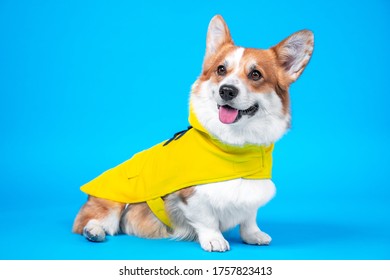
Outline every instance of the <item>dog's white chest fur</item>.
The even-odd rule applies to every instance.
[[[275,186],[271,180],[260,180],[242,179],[238,179],[202,185],[197,186],[194,196],[190,198],[189,203],[193,205],[195,211],[200,213],[205,212],[213,213],[212,217],[204,216],[205,220],[210,219],[210,222],[218,222],[220,230],[226,230],[244,222],[250,216],[260,207],[268,202],[275,195]]]

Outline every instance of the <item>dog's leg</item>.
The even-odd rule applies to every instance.
[[[270,236],[266,233],[261,231],[258,226],[256,222],[256,212],[253,213],[253,214],[248,217],[245,221],[240,224],[240,234],[243,241],[248,244],[264,245],[268,245],[271,241],[272,240]]]
[[[89,196],[88,200],[83,206],[76,217],[73,227],[73,232],[81,234],[82,233],[89,241],[96,242],[100,242],[105,240],[106,234],[112,235],[116,234],[119,230],[119,226],[120,218],[124,208],[125,208],[125,204],[95,197]]]
[[[149,238],[165,238],[170,236],[168,227],[163,224],[152,212],[149,207],[146,203],[139,203],[135,204],[129,204],[122,216],[121,221],[121,231],[129,235],[135,235],[140,237]]]
[[[261,200],[258,206],[249,211],[249,215],[247,215],[245,219],[240,223],[240,234],[243,241],[248,244],[267,245],[271,242],[271,237],[266,233],[261,231],[258,226],[256,220],[257,212],[258,208],[266,204],[275,194],[276,190],[275,186],[271,180],[262,180],[260,182],[262,187]]]
[[[200,201],[202,200],[195,196],[189,199],[187,204],[182,206],[183,213],[187,220],[189,224],[193,227],[197,234],[199,243],[204,250],[209,252],[214,251],[219,252],[223,252],[231,249],[230,248],[229,243],[224,238],[219,227],[219,223],[218,216],[214,212],[211,206],[204,201]]]
[[[210,252],[224,252],[230,250],[230,246],[228,242],[223,236],[221,232],[218,228],[219,227],[213,227],[208,224],[209,225],[202,223],[198,223],[196,224],[192,224],[192,225],[195,229],[197,231],[199,243],[204,250]],[[213,223],[216,222],[218,226],[218,221],[209,221]]]

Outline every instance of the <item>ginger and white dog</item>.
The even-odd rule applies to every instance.
[[[221,16],[215,16],[209,24],[202,73],[193,85],[190,97],[190,124],[194,127],[176,135],[147,154],[141,153],[133,160],[109,171],[82,189],[89,194],[89,198],[76,217],[73,228],[74,232],[83,234],[88,240],[97,242],[105,240],[106,234],[113,235],[119,232],[149,238],[159,238],[168,237],[198,241],[204,250],[222,252],[231,249],[228,242],[221,232],[239,225],[241,238],[247,244],[268,245],[272,238],[258,227],[256,219],[258,209],[269,201],[275,194],[275,187],[270,178],[272,146],[286,132],[290,124],[289,86],[300,76],[311,57],[315,41],[312,32],[307,30],[296,32],[270,49],[243,48],[234,45],[228,27]],[[126,195],[118,186],[131,190],[138,188],[147,197],[143,200],[131,193]],[[160,163],[154,158],[155,153],[164,153]],[[173,190],[165,189],[167,184],[177,185]],[[207,154],[198,156],[203,148],[208,150]],[[149,191],[148,186],[154,184],[157,190]],[[183,153],[192,155],[181,158]],[[191,163],[184,162],[189,156]],[[176,147],[184,151],[175,152]],[[167,168],[176,169],[171,172]],[[178,165],[170,164],[177,161]]]

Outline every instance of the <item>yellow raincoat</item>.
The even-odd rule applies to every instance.
[[[130,203],[147,202],[154,214],[167,226],[172,226],[164,208],[162,197],[168,194],[190,186],[217,182],[239,178],[254,179],[271,179],[272,157],[273,144],[267,147],[262,146],[248,145],[241,147],[227,145],[220,142],[208,133],[199,122],[191,110],[189,120],[192,128],[175,135],[172,139],[168,140],[136,154],[130,159],[119,165],[107,171],[81,187],[82,191],[90,195],[119,202]]]

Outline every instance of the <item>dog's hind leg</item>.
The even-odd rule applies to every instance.
[[[154,215],[149,207],[146,203],[137,203],[135,204],[129,204],[125,211],[123,213],[121,220],[121,231],[129,235],[134,235],[139,237],[150,238],[165,238],[170,236],[170,229],[165,225]]]
[[[89,241],[96,242],[100,242],[105,240],[106,234],[115,235],[119,230],[120,219],[126,204],[89,196],[88,200],[82,207],[76,217],[73,227],[73,232],[83,234]]]

